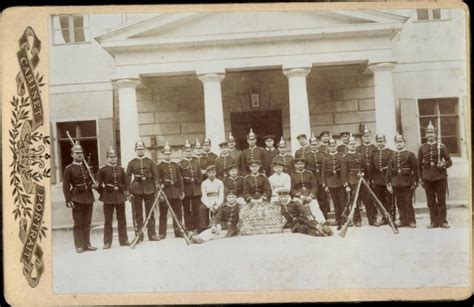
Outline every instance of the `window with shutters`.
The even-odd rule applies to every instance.
[[[434,98],[430,99],[418,99],[419,116],[421,143],[426,142],[425,132],[426,128],[430,121],[435,127],[441,126],[441,142],[446,145],[450,154],[460,155],[459,132],[459,98]]]
[[[89,19],[87,14],[76,14],[72,15],[52,15],[52,21],[53,41],[54,45],[74,44],[81,43],[86,43],[90,42],[90,36]]]
[[[99,164],[98,153],[97,124],[95,120],[87,120],[85,121],[63,122],[57,124],[57,135],[59,162],[61,181],[65,167],[71,163],[72,163],[71,150],[71,142],[67,134],[69,131],[69,134],[73,140],[78,142],[83,147],[84,158],[89,165],[93,174],[97,172]]]

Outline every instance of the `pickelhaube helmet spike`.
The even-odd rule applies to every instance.
[[[248,138],[256,138],[256,134],[254,133],[252,128],[250,128],[250,131],[247,137]]]
[[[228,141],[234,141],[235,139],[232,134],[233,133],[229,132]]]
[[[432,130],[433,131],[436,129],[434,125],[433,125],[431,121],[430,120],[426,128],[426,131]]]
[[[166,141],[165,146],[163,148],[163,153],[171,153],[171,147],[169,145],[168,141]]]

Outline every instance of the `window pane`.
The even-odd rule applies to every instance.
[[[60,20],[60,25],[62,32],[63,38],[66,43],[68,43],[72,40],[70,39],[69,26],[69,16],[67,15],[61,15],[59,16]]]
[[[440,99],[439,102],[440,113],[443,114],[457,114],[457,98],[448,98],[446,99]]]
[[[75,28],[74,31],[74,42],[85,42],[84,28]]]
[[[432,10],[433,18],[434,19],[441,19],[441,13],[440,9],[434,9]]]
[[[428,14],[428,9],[417,9],[417,19],[420,20],[427,20],[429,19]]]
[[[81,137],[87,137],[96,136],[96,122],[94,121],[81,121],[83,122],[79,122],[79,125],[81,133]]]
[[[442,117],[441,120],[441,132],[443,136],[447,135],[452,136],[457,136],[458,134],[458,118],[453,116],[454,117]]]
[[[435,115],[435,105],[436,105],[435,101],[434,101],[430,99],[420,99],[419,102],[419,115],[422,116],[431,115]]]
[[[64,123],[59,123],[57,124],[58,128],[58,137],[61,139],[67,139],[68,137],[66,133],[67,130],[70,134],[72,138],[75,138],[76,136],[76,123],[74,122],[66,122]]]
[[[459,147],[458,138],[456,137],[442,137],[442,143],[447,147],[449,154],[459,154]]]
[[[83,16],[81,15],[75,15],[77,16],[73,16],[73,27],[76,28],[82,28],[84,27]]]

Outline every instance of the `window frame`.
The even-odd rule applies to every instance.
[[[422,129],[421,120],[424,118],[435,118],[436,122],[432,122],[433,125],[437,126],[437,114],[429,115],[420,115],[420,101],[427,100],[437,100],[436,104],[439,104],[439,100],[446,100],[450,99],[452,100],[456,100],[456,113],[443,114],[439,114],[440,118],[457,118],[456,126],[457,124],[456,135],[451,134],[443,135],[441,137],[456,138],[457,142],[457,153],[449,152],[450,155],[456,157],[463,157],[462,151],[461,140],[460,121],[462,120],[460,112],[461,97],[453,96],[444,96],[442,97],[417,97],[416,102],[418,122],[418,132],[419,140],[420,144],[423,144],[423,140],[425,137],[422,133]]]
[[[56,158],[53,165],[51,165],[51,169],[54,165],[54,170],[56,173],[56,181],[53,185],[62,185],[63,180],[61,172],[61,167],[62,161],[60,153],[60,149],[59,142],[65,139],[59,137],[59,133],[58,124],[70,122],[94,121],[96,126],[96,130],[97,152],[98,157],[101,157],[100,142],[99,117],[95,116],[87,116],[85,117],[69,117],[59,118],[51,121],[53,128],[53,140],[52,144],[53,144],[54,155]],[[92,137],[85,137],[84,139],[92,139]]]
[[[50,19],[51,25],[51,30],[52,42],[54,46],[76,45],[85,44],[91,44],[92,41],[91,36],[90,27],[91,29],[90,23],[89,14],[52,14]],[[54,17],[59,17],[62,16],[68,16],[68,27],[69,35],[71,39],[70,42],[55,42],[55,32],[60,32],[63,30],[60,28],[55,28],[54,21],[53,22]],[[82,16],[84,19],[84,25],[87,18],[87,27],[85,26],[82,27],[84,33],[85,41],[79,42],[75,40],[75,36],[74,32],[76,28],[81,29],[74,26],[73,18],[76,16]],[[88,34],[86,34],[86,29],[87,31]]]

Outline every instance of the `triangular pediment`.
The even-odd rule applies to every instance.
[[[122,46],[132,46],[136,43],[141,46],[157,44],[176,43],[182,44],[209,41],[224,41],[250,39],[254,38],[259,39],[263,37],[278,39],[285,36],[317,34],[325,35],[349,33],[355,29],[359,31],[372,28],[379,31],[384,27],[391,31],[400,27],[406,21],[407,17],[382,11],[370,10],[340,10],[336,11],[322,10],[312,11],[259,11],[237,12],[223,12],[173,13],[166,13],[132,25],[108,33],[96,38],[105,47],[119,47],[118,42],[127,42]]]

